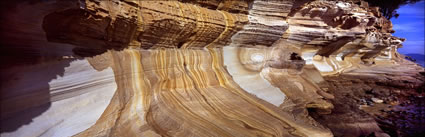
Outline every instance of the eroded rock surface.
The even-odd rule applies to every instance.
[[[312,137],[345,136],[401,136],[423,133],[418,125],[412,128],[404,126],[390,115],[376,112],[368,101],[381,99],[379,104],[393,105],[399,111],[404,111],[398,106],[409,96],[424,97],[424,68],[406,60],[397,51],[404,39],[392,36],[392,24],[375,9],[365,2],[337,1],[226,1],[174,1],[86,0],[82,1],[52,1],[7,3],[12,7],[4,9],[9,15],[1,17],[6,21],[2,25],[2,43],[9,45],[3,52],[11,51],[5,59],[12,59],[20,47],[30,49],[46,47],[56,51],[42,50],[29,50],[37,53],[31,62],[20,64],[13,63],[2,66],[1,136],[182,136],[212,136],[216,137],[229,136],[308,136]],[[421,118],[422,109],[414,109],[414,116]],[[19,37],[22,32],[31,37]],[[29,42],[23,46],[16,41]],[[11,24],[18,24],[17,27],[7,28]],[[420,107],[420,101],[413,104]],[[34,21],[27,24],[23,20]]]

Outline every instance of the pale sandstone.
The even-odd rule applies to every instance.
[[[45,104],[50,105],[41,114],[37,115],[28,123],[12,131],[2,132],[2,136],[181,136],[221,136],[296,136],[325,137],[337,135],[348,129],[350,135],[366,135],[383,132],[371,117],[352,118],[340,123],[330,120],[342,110],[352,113],[344,108],[335,108],[333,100],[342,101],[335,90],[353,83],[350,76],[373,77],[384,80],[398,76],[420,86],[421,81],[415,79],[414,74],[425,69],[405,60],[397,51],[404,39],[391,36],[392,26],[390,22],[362,1],[360,5],[348,2],[324,1],[311,1],[307,2],[295,1],[175,1],[87,0],[78,2],[38,3],[32,7],[51,7],[43,11],[36,11],[36,16],[27,18],[37,21],[33,27],[46,33],[36,45],[41,45],[54,42],[72,44],[72,55],[64,55],[63,60],[56,61],[68,65],[59,76],[48,79],[49,89],[43,89],[48,97],[39,95],[38,88],[30,88],[25,83],[38,80],[29,78],[24,73],[15,77],[22,79],[2,88],[2,118],[11,123],[24,111]],[[307,109],[313,110],[321,115],[329,115],[328,121],[313,119]],[[5,68],[5,75],[17,72],[31,72],[30,69],[14,70]],[[35,74],[43,69],[43,65],[34,65]],[[15,105],[16,100],[33,99]],[[347,79],[333,81],[333,77],[340,77]],[[11,18],[8,23],[19,22]],[[402,76],[403,71],[413,72]],[[55,62],[47,62],[47,67]],[[403,69],[400,65],[409,66]],[[337,114],[331,112],[338,109]],[[31,83],[36,86],[41,84]]]

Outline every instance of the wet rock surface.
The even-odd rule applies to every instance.
[[[313,113],[313,117],[321,123],[327,125],[333,131],[335,136],[345,136],[351,130],[341,130],[347,128],[359,128],[359,134],[351,136],[377,136],[376,133],[385,133],[390,136],[407,137],[423,136],[424,132],[424,102],[423,98],[424,94],[424,77],[423,72],[411,73],[405,73],[401,74],[388,70],[385,79],[376,79],[379,77],[359,74],[347,74],[336,77],[324,77],[334,89],[332,93],[336,98],[332,102],[335,106],[331,115],[318,115]],[[401,75],[406,79],[400,80]],[[413,65],[409,63],[404,65]],[[357,125],[351,127],[349,125]]]

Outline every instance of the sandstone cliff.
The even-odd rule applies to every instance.
[[[1,136],[182,136],[212,136],[216,137],[229,136],[308,136],[312,137],[345,136],[409,136],[423,133],[423,112],[424,68],[406,60],[396,50],[402,46],[404,39],[392,36],[392,25],[376,8],[363,1],[295,1],[291,0],[277,1],[229,1],[225,0],[197,1],[185,1],[80,0],[76,1],[43,1],[5,2],[2,10],[1,39],[3,53],[1,71],[2,84],[1,89]],[[405,116],[399,113],[408,113],[414,117]]]

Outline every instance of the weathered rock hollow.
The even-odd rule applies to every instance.
[[[47,43],[51,44],[43,47],[65,50],[47,55],[42,52],[36,57],[45,57],[29,65],[16,64],[11,68],[2,68],[4,74],[18,80],[3,82],[2,91],[2,136],[179,136],[183,137],[266,136],[309,136],[313,137],[379,135],[385,136],[384,130],[370,114],[343,102],[355,100],[358,95],[348,95],[372,90],[392,93],[423,90],[423,68],[406,60],[397,50],[405,39],[392,36],[392,24],[374,7],[370,7],[365,1],[225,1],[174,1],[86,0],[80,1],[36,2],[32,4],[19,3],[15,10],[21,12],[3,17],[7,24],[22,24],[21,28],[7,28],[2,23],[2,42],[16,47],[17,43],[7,42],[6,38],[29,41],[33,48]],[[5,32],[26,32],[34,31],[41,36],[31,38],[17,38]],[[48,89],[42,89],[35,84],[25,85],[26,82],[38,81],[39,77],[47,77]],[[61,66],[58,74],[43,75],[44,69]],[[18,122],[29,117],[30,122]],[[48,108],[39,108],[48,103]],[[42,112],[33,112],[34,107]],[[24,20],[33,21],[25,25]],[[28,113],[37,113],[34,117]]]

